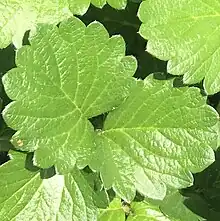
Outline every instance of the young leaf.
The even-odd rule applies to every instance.
[[[94,145],[94,130],[92,125],[87,119],[111,110],[120,104],[127,96],[130,90],[135,81],[132,77],[136,68],[136,60],[131,57],[125,57],[125,45],[122,37],[116,36],[109,38],[108,34],[104,27],[98,22],[94,22],[87,27],[78,19],[74,17],[60,24],[59,28],[51,26],[40,26],[36,34],[30,40],[31,46],[25,46],[18,50],[16,63],[17,67],[8,72],[3,78],[4,87],[9,97],[15,101],[9,104],[3,112],[3,116],[7,124],[14,129],[19,131],[13,136],[12,142],[18,148],[25,151],[32,151],[36,150],[34,160],[37,165],[42,168],[47,168],[51,166],[55,163],[59,171],[63,171],[73,168],[76,162],[80,168],[86,166]]]
[[[93,160],[90,165],[94,169],[100,171],[106,188],[112,187],[120,197],[128,201],[132,200],[135,194],[136,189],[143,194],[151,198],[158,199],[163,199],[166,193],[166,187],[182,188],[192,185],[193,179],[191,172],[198,172],[204,169],[214,161],[214,153],[212,148],[217,148],[217,131],[216,127],[218,120],[218,115],[211,106],[206,105],[205,98],[201,96],[198,88],[173,88],[170,80],[165,81],[152,79],[154,78],[150,76],[143,81],[138,81],[127,100],[115,110],[108,115],[103,130],[97,134],[97,149]]]
[[[207,1],[195,0],[191,1],[187,0],[147,0],[142,2],[138,14],[140,19],[143,23],[140,28],[140,32],[143,37],[149,40],[147,47],[148,52],[163,60],[169,60],[168,65],[168,72],[174,75],[184,75],[183,78],[184,83],[189,84],[197,83],[204,79],[204,88],[208,94],[213,94],[220,91],[220,62],[219,64],[220,55],[219,38],[220,32],[219,28],[220,22],[220,1]]]
[[[25,154],[13,152],[11,160],[0,167],[0,176],[1,174],[0,185],[1,190],[0,197],[0,216],[2,221],[21,220],[57,220],[80,221],[84,220],[87,221],[96,220],[97,214],[97,209],[93,201],[93,195],[94,193],[84,176],[78,169],[74,169],[69,173],[64,175],[54,175],[52,178],[42,179],[38,170],[30,171],[25,168]]]

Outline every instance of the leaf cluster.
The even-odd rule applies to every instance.
[[[18,220],[99,221],[189,221],[207,220],[214,221],[220,220],[219,201],[219,161],[220,125],[219,121],[220,101],[220,80],[219,45],[220,1],[156,0],[38,0],[34,1],[2,0],[0,4],[0,72],[1,76],[0,91],[1,102],[0,135],[0,189],[0,219],[4,221]]]

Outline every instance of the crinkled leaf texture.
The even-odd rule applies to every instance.
[[[97,220],[97,209],[94,203],[93,196],[95,194],[93,189],[89,185],[86,178],[84,176],[79,170],[75,168],[70,172],[64,175],[54,175],[53,177],[46,179],[41,179],[39,171],[30,171],[25,168],[25,154],[13,152],[11,160],[0,167],[0,175],[1,173],[0,186],[1,191],[0,194],[0,216],[2,221],[10,221],[19,220],[28,221],[32,220],[71,221],[90,221]]]
[[[92,23],[87,27],[78,19],[74,17],[60,24],[59,28],[47,25],[40,26],[36,33],[30,40],[31,46],[25,46],[18,50],[16,61],[17,68],[11,70],[3,77],[3,81],[5,89],[8,95],[14,102],[10,103],[4,111],[3,116],[7,124],[14,129],[19,131],[13,136],[13,144],[18,148],[24,151],[35,151],[34,161],[36,165],[42,168],[47,168],[51,166],[55,163],[59,171],[65,171],[73,168],[76,162],[80,168],[84,168],[87,164],[95,144],[94,140],[95,136],[94,128],[88,119],[92,117],[111,110],[120,104],[127,96],[131,87],[136,84],[133,75],[136,69],[136,60],[129,56],[125,57],[125,43],[121,36],[116,36],[109,38],[108,32],[100,23],[96,22]]]
[[[138,14],[140,19],[143,23],[140,28],[140,32],[143,37],[149,40],[148,42],[147,49],[150,53],[163,60],[169,60],[168,65],[168,72],[174,75],[184,75],[183,78],[184,83],[189,84],[197,83],[204,79],[204,88],[208,94],[213,94],[220,91],[220,47],[219,43],[220,29],[220,0],[207,0],[203,1],[199,0],[147,0],[142,2]]]
[[[101,172],[101,176],[106,188],[112,187],[120,197],[128,201],[132,200],[135,195],[136,189],[143,194],[148,197],[156,199],[163,199],[166,193],[167,187],[182,188],[192,185],[193,179],[191,172],[198,172],[204,169],[214,161],[214,152],[212,148],[217,148],[217,129],[218,115],[214,109],[206,104],[206,98],[201,95],[198,88],[173,88],[171,80],[164,81],[160,80],[155,80],[152,74],[143,81],[137,81],[137,85],[132,90],[130,95],[123,104],[109,114],[105,122],[103,131],[97,133],[97,149],[93,160],[90,165],[92,168]]]
[[[24,34],[27,30],[35,30],[37,23],[51,24],[55,25],[60,22],[72,16],[72,14],[77,14],[81,15],[85,13],[89,7],[91,2],[97,6],[102,6],[106,4],[106,0],[34,0],[1,0],[0,5],[0,48],[6,47],[9,43],[13,42],[18,49],[22,46],[22,41]],[[127,0],[108,0],[107,2],[113,7],[120,9],[125,8]]]

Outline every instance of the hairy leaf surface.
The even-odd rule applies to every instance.
[[[89,185],[85,177],[79,170],[75,168],[71,172],[64,175],[54,175],[52,178],[42,179],[38,170],[30,171],[25,168],[25,159],[26,155],[19,153],[14,153],[13,151],[12,160],[11,160],[0,167],[0,173],[1,177],[0,182],[0,189],[5,191],[0,192],[0,216],[2,221],[9,221],[22,220],[26,221],[35,220],[42,220],[61,221],[65,220],[74,221],[89,221],[96,220],[97,214],[97,209],[94,203],[93,196],[94,192]]]
[[[63,171],[74,167],[75,163],[81,168],[86,166],[94,145],[94,130],[92,125],[87,119],[111,110],[120,104],[128,94],[135,81],[132,77],[136,68],[136,61],[131,57],[125,57],[125,45],[122,37],[116,36],[109,38],[108,34],[104,27],[96,21],[87,27],[75,17],[60,24],[59,28],[50,26],[40,26],[36,34],[30,40],[31,46],[24,46],[18,51],[16,62],[17,68],[10,70],[3,78],[3,82],[8,96],[14,101],[7,106],[3,114],[5,120],[9,126],[18,131],[13,138],[13,144],[18,148],[25,151],[32,151],[36,150],[34,159],[36,164],[40,167],[47,168],[51,166],[55,163],[58,169]]]
[[[140,28],[140,32],[143,37],[149,40],[148,42],[147,49],[150,53],[163,60],[169,60],[167,69],[170,74],[177,75],[184,75],[183,78],[184,83],[189,84],[198,83],[204,79],[204,88],[208,94],[213,94],[220,91],[220,63],[218,62],[220,58],[220,46],[219,42],[220,30],[220,0],[173,0],[146,0],[141,3],[140,9],[138,14],[140,19],[143,23]]]
[[[128,201],[132,200],[135,194],[136,189],[143,194],[151,198],[158,199],[162,199],[166,194],[167,187],[182,188],[192,185],[193,179],[191,172],[198,172],[204,169],[214,161],[214,153],[212,148],[217,148],[217,128],[218,116],[212,107],[206,105],[205,98],[201,96],[198,88],[173,88],[170,80],[165,81],[152,79],[154,78],[150,76],[143,81],[137,81],[137,86],[133,88],[131,94],[120,107],[109,114],[105,122],[104,129],[97,134],[97,150],[94,159],[91,163],[91,167],[100,171],[106,188],[113,187],[119,196]]]

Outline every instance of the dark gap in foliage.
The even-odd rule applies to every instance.
[[[7,152],[0,151],[0,165],[1,165],[10,160],[10,159]]]
[[[1,75],[5,73],[11,69],[15,67],[15,49],[13,45],[11,43],[9,46],[3,49],[0,49],[0,71]]]
[[[7,47],[3,49],[0,49],[0,90],[1,106],[1,110],[11,101],[6,94],[2,83],[2,77],[6,72],[15,67],[16,67],[15,62],[15,49],[13,45],[12,44]],[[4,121],[2,117],[2,115],[0,115],[0,165],[6,162],[10,159],[8,155],[8,154],[9,149],[13,148],[13,145],[9,141],[11,137],[14,133],[14,131],[8,127],[7,126]]]
[[[208,104],[215,108],[218,112],[220,115],[220,92],[217,93],[213,95],[208,96]]]
[[[39,167],[36,167],[33,163],[33,158],[34,154],[32,153],[28,153],[26,157],[25,164],[25,168],[30,171],[33,172],[39,171]]]
[[[33,172],[38,172],[39,170],[41,178],[42,179],[48,179],[54,176],[56,173],[55,167],[53,166],[49,168],[43,169],[38,167],[33,164],[33,161],[34,153],[27,153],[26,159],[25,162],[25,168],[30,171]]]
[[[15,49],[13,45],[12,44],[7,47],[8,48],[2,49],[0,49],[0,73],[1,77],[0,88],[0,96],[3,102],[3,107],[7,105],[11,101],[6,94],[2,83],[2,76],[7,72],[12,69],[16,67],[15,60]]]
[[[215,162],[203,171],[194,175],[194,185],[191,187],[182,190],[183,195],[187,196],[188,197],[186,201],[184,202],[187,207],[192,211],[208,220],[213,221],[219,221],[220,213],[220,206],[219,208],[220,200],[220,149],[218,149],[215,154],[216,159]]]
[[[144,200],[145,198],[143,195],[136,191],[136,194],[134,200],[136,202],[140,202]]]
[[[25,32],[22,42],[22,45],[30,45],[29,39],[30,31],[31,30],[29,30]]]
[[[56,174],[56,171],[54,166],[52,166],[52,167],[44,169],[41,169],[40,172],[41,179],[48,179],[52,177]]]
[[[93,173],[93,171],[89,168],[91,167],[87,166],[82,170],[86,173],[89,174]]]
[[[2,76],[1,75],[0,84],[0,97],[3,103],[2,104],[3,108],[4,107],[11,102],[11,100],[7,95],[4,88],[2,80]]]
[[[151,55],[145,50],[144,51],[136,56],[138,64],[138,67],[136,72],[134,76],[134,77],[142,79],[146,78],[149,74],[153,73],[160,72],[167,74],[166,65],[167,67],[167,62],[165,61],[160,60],[155,57]]]
[[[92,124],[95,130],[102,130],[104,125],[104,122],[106,118],[108,113],[106,113],[90,118],[89,120]]]
[[[113,189],[111,188],[107,190],[107,192],[109,199],[110,203],[116,196],[116,195]]]
[[[113,8],[108,5],[106,5],[101,9],[95,7],[91,5],[86,14],[82,16],[77,16],[87,25],[94,21],[98,21],[103,24],[108,31],[111,36],[120,34],[124,39],[126,43],[126,55],[132,55],[136,57],[138,63],[138,67],[134,77],[138,78],[143,79],[150,74],[156,72],[166,72],[166,66],[167,62],[159,60],[151,55],[146,51],[146,47],[147,41],[141,37],[139,33],[138,33],[141,23],[137,16],[137,12],[140,4],[132,2],[128,2],[128,4],[125,10],[117,10]]]
[[[9,159],[8,155],[8,151],[11,149],[14,149],[14,147],[10,141],[10,140],[12,136],[15,132],[15,131],[8,127],[4,121],[2,117],[2,115],[0,115],[0,166],[3,163],[7,162]]]

